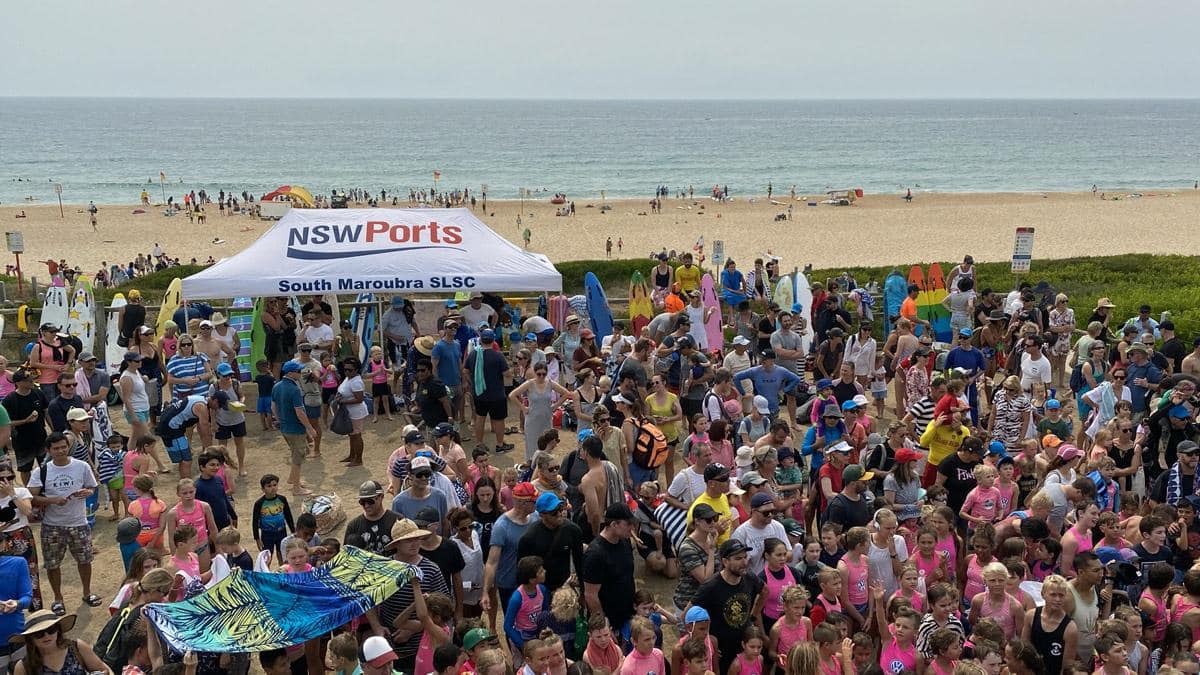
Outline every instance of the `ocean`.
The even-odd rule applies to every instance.
[[[1200,100],[539,101],[493,100],[70,99],[0,98],[0,203],[54,202],[54,182],[62,183],[64,202],[135,203],[144,187],[160,200],[159,171],[166,173],[165,193],[178,197],[190,190],[264,193],[284,184],[303,185],[316,194],[354,187],[393,194],[434,186],[433,171],[440,171],[438,190],[487,186],[490,199],[518,199],[522,188],[564,193],[576,198],[649,197],[660,184],[675,192],[693,185],[698,195],[716,185],[728,186],[732,195],[765,194],[769,182],[777,193],[816,193],[829,189],[862,188],[869,193],[913,191],[999,192],[1113,190],[1191,187],[1200,172]]]

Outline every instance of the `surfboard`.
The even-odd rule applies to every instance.
[[[333,320],[332,325],[335,335],[340,331],[339,327],[341,319],[339,302],[337,294],[333,293],[328,293],[323,296],[324,301],[330,305],[332,318]]]
[[[948,294],[940,264],[934,262],[930,267],[926,279],[928,289],[929,311],[930,319],[936,342],[951,343],[953,339],[950,326],[950,312],[942,303]]]
[[[173,279],[163,297],[156,321],[156,336],[161,337],[165,331],[165,325],[167,321],[172,320],[174,314],[182,302],[182,281],[178,278]],[[184,334],[187,330],[187,325],[179,326],[179,334]]]
[[[365,360],[369,353],[374,328],[375,300],[373,293],[361,293],[356,298],[355,303],[369,303],[364,306],[356,306],[351,312],[350,321],[358,342],[358,355],[361,360]]]
[[[23,304],[18,308],[17,315],[17,330],[22,333],[28,332],[29,329],[28,324],[28,305]]]
[[[68,334],[79,339],[82,345],[82,351],[92,352],[95,348],[96,311],[94,304],[93,289],[90,279],[85,275],[81,275],[76,280],[75,289],[68,314],[67,327]]]
[[[802,272],[796,272],[794,279],[794,304],[800,305],[800,315],[806,319],[806,328],[802,333],[806,336],[808,345],[812,345],[815,338],[815,330],[813,324],[813,296],[810,283]]]
[[[775,292],[772,301],[776,303],[782,310],[791,312],[795,296],[794,288],[795,280],[791,275],[787,275],[780,278],[775,288]]]
[[[111,374],[116,374],[121,366],[126,348],[120,346],[118,342],[120,334],[120,311],[127,303],[125,296],[119,292],[114,295],[107,314],[105,337],[104,365]]]
[[[918,318],[928,320],[928,309],[922,310],[927,303],[927,291],[925,290],[925,281],[923,269],[918,264],[911,267],[908,279],[909,285],[916,285],[920,290],[916,299]],[[918,324],[914,326],[914,335],[920,335],[924,329],[923,325]]]
[[[548,318],[549,302],[548,298],[544,293],[538,297],[538,307],[537,314],[543,318]]]
[[[587,307],[590,324],[595,336],[596,344],[600,344],[604,338],[611,335],[613,319],[611,310],[608,303],[607,297],[599,280],[594,273],[589,272],[585,275],[584,282],[585,293],[587,300]]]
[[[884,286],[884,322],[885,338],[895,327],[893,319],[899,317],[901,305],[907,295],[907,279],[897,270],[893,270],[886,278]]]
[[[60,328],[64,327],[68,319],[69,307],[68,291],[58,279],[59,284],[50,286],[46,290],[39,322],[39,325],[52,324]]]
[[[251,360],[252,342],[252,328],[254,320],[254,311],[255,303],[252,298],[243,296],[234,298],[229,314],[228,321],[229,329],[236,330],[239,340],[239,348],[237,360],[240,381],[249,381],[254,373],[253,364]]]
[[[700,289],[703,306],[714,310],[705,322],[705,330],[710,352],[716,353],[724,351],[724,337],[721,325],[721,318],[720,303],[715,284],[711,274],[706,273],[702,276]]]
[[[634,271],[631,276],[629,295],[629,303],[631,335],[635,337],[639,337],[643,328],[650,322],[654,314],[653,305],[649,295],[648,285],[640,271]]]
[[[250,352],[249,361],[251,373],[257,373],[255,366],[260,360],[265,360],[265,341],[266,337],[265,328],[261,319],[264,308],[264,298],[257,298],[253,304],[250,332]]]

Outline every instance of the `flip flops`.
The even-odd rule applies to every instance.
[[[84,598],[84,602],[91,607],[98,607],[104,602],[97,594],[91,594]]]

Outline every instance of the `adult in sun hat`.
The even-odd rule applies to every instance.
[[[397,656],[396,667],[410,673],[424,632],[421,620],[406,611],[414,602],[414,587],[410,584],[404,584],[392,595],[387,598],[373,611],[366,615],[375,634],[390,634]],[[415,566],[421,575],[420,593],[442,593],[452,598],[451,591],[441,570],[436,563],[420,553],[422,542],[431,534],[428,530],[422,529],[411,519],[401,518],[393,526],[387,550],[395,560]]]
[[[35,675],[46,672],[63,673],[107,673],[111,672],[86,641],[76,639],[67,635],[75,625],[77,617],[73,614],[59,616],[48,610],[39,610],[26,617],[23,631],[12,637],[11,641],[24,646],[26,656],[15,666],[15,672],[24,675]]]
[[[1093,321],[1101,323],[1103,330],[1101,339],[1107,341],[1110,337],[1115,326],[1112,310],[1117,306],[1107,297],[1102,297],[1097,300],[1096,305],[1091,315],[1088,320],[1089,325]]]

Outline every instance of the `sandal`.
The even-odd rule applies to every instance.
[[[103,602],[101,598],[97,595],[93,593],[84,598],[84,602],[91,607],[99,607]]]
[[[64,604],[61,602],[56,602],[51,605],[51,610],[55,615],[60,617],[65,616],[66,612]]]

